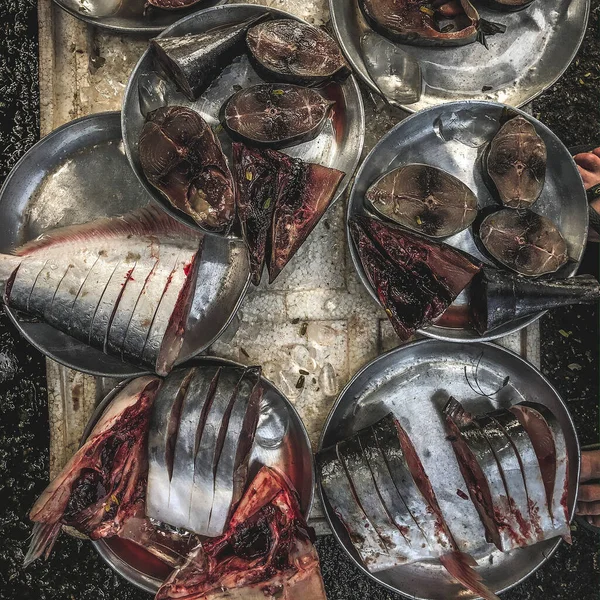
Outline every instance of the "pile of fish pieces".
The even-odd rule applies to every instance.
[[[360,9],[373,29],[393,41],[412,45],[449,47],[466,45],[478,41],[486,46],[486,35],[500,34],[506,32],[506,26],[482,19],[474,5],[483,4],[498,11],[511,12],[527,8],[534,0],[454,0],[359,0]]]
[[[203,366],[173,371],[166,379],[154,403],[148,441],[148,482],[146,494],[146,513],[148,517],[203,536],[214,537],[223,533],[247,483],[249,460],[257,426],[263,390],[260,381],[260,367],[247,368]]]
[[[227,598],[242,600],[327,600],[314,543],[314,532],[307,526],[300,510],[297,494],[283,475],[268,467],[263,467],[250,485],[232,518],[223,536],[202,543],[189,556],[184,565],[174,571],[157,593],[156,600],[186,599],[191,600],[219,600]]]
[[[403,340],[409,339],[417,329],[430,324],[444,312],[480,270],[480,265],[471,257],[448,245],[439,243],[367,216],[361,216],[350,219],[350,232],[364,270],[375,292],[398,336]]]
[[[217,233],[227,233],[233,225],[236,211],[249,252],[253,284],[259,285],[267,253],[271,255],[268,265],[270,283],[274,280],[304,241],[328,207],[344,175],[338,170],[294,159],[275,151],[315,139],[330,119],[335,103],[307,85],[317,85],[346,77],[349,69],[335,41],[321,29],[290,19],[272,20],[268,14],[237,24],[219,28],[201,34],[152,40],[151,45],[157,64],[188,99],[195,100],[206,90],[217,75],[237,56],[247,51],[256,70],[268,82],[240,90],[224,103],[220,117],[223,128],[236,143],[233,152],[233,178],[218,139],[201,116],[191,109],[181,106],[161,107],[148,115],[140,139],[139,148],[142,167],[149,181],[166,196],[172,205],[190,216],[201,227]]]
[[[13,255],[0,255],[0,285],[4,304],[13,309],[30,314],[84,343],[134,364],[149,367],[160,375],[166,375],[171,369],[181,350],[189,312],[196,287],[196,274],[201,255],[203,235],[178,222],[159,209],[149,206],[121,217],[105,218],[84,224],[65,227],[47,232],[16,250]]]
[[[366,568],[373,573],[422,560],[438,559],[449,573],[466,588],[488,600],[497,600],[497,596],[489,590],[473,567],[477,564],[471,556],[461,552],[445,520],[430,482],[419,457],[409,437],[391,413],[372,426],[365,428],[349,439],[319,452],[317,456],[317,470],[324,497],[346,530],[350,540]]]
[[[507,409],[498,410],[486,415],[475,417],[466,411],[456,399],[450,398],[444,410],[451,441],[471,498],[480,516],[488,537],[502,552],[526,546],[561,535],[570,544],[570,522],[568,502],[569,468],[566,442],[560,424],[551,411],[542,405],[530,403],[517,404]]]

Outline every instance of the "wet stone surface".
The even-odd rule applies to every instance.
[[[328,215],[271,291],[263,285],[249,297],[243,309],[249,323],[240,327],[234,341],[216,343],[214,352],[246,363],[262,362],[269,376],[300,406],[315,444],[319,414],[311,414],[311,398],[320,393],[330,399],[322,409],[326,411],[357,366],[366,363],[391,342],[386,321],[357,280],[347,262],[342,224],[343,210],[342,201]],[[141,600],[149,597],[113,573],[98,557],[90,544],[62,536],[48,562],[38,562],[24,572],[21,565],[31,528],[25,515],[47,482],[49,440],[44,361],[16,332],[5,316],[0,317],[0,578],[0,599],[65,600]],[[0,87],[2,91],[0,140],[1,178],[38,136],[37,58],[35,1],[31,0],[6,0],[0,3],[3,49],[0,55]],[[598,309],[594,308],[560,310],[542,321],[542,368],[569,404],[583,444],[598,441]],[[593,11],[588,34],[578,58],[560,82],[533,104],[533,114],[552,128],[568,145],[600,142],[600,121],[598,117],[600,41],[598,35],[600,0],[592,0]],[[512,600],[573,599],[596,600],[600,582],[598,537],[578,528],[572,548],[562,544],[555,557],[526,582],[503,596]],[[329,600],[389,599],[398,597],[373,583],[352,565],[330,535],[317,541]],[[113,108],[123,92],[126,76],[134,62],[129,40],[122,40],[113,53],[102,56],[90,73],[90,88],[82,90],[82,101],[98,110]],[[367,150],[404,115],[399,111],[389,112],[366,94],[369,129],[365,145]],[[598,250],[594,247],[588,253],[581,272],[598,273]],[[246,350],[246,345],[267,328],[273,333],[254,349]],[[303,5],[309,18],[315,4],[310,0]],[[328,16],[321,14],[310,20],[321,25]],[[283,0],[268,2],[276,8],[285,8]],[[353,335],[370,342],[356,346]],[[137,55],[145,43],[136,41]],[[97,34],[100,48],[105,34]],[[274,343],[284,335],[286,344]]]

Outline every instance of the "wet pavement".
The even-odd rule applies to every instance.
[[[49,560],[35,564],[25,572],[21,566],[30,530],[25,514],[47,483],[49,440],[44,365],[44,359],[19,337],[9,320],[2,314],[0,324],[0,599],[65,600],[119,600],[148,599],[148,595],[136,589],[116,575],[101,561],[89,543],[62,536]],[[4,178],[16,161],[38,138],[37,50],[35,0],[1,0],[0,9],[0,179]],[[542,369],[566,400],[574,418],[583,445],[598,442],[598,352],[599,336],[597,307],[560,310],[542,320]],[[592,16],[586,39],[577,59],[560,82],[533,104],[533,114],[549,126],[568,146],[600,141],[599,103],[600,99],[600,36],[599,32],[600,0],[594,0]],[[511,600],[570,599],[597,600],[600,587],[600,537],[577,527],[572,547],[562,544],[554,557],[532,577],[503,596]],[[319,539],[318,547],[329,600],[383,600],[397,597],[372,582],[350,563],[332,537]],[[590,247],[580,272],[598,274],[598,248]]]

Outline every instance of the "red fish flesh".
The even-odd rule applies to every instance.
[[[317,554],[312,541],[312,535],[300,511],[296,493],[282,475],[268,467],[263,466],[246,492],[232,518],[224,535],[199,545],[190,555],[184,566],[174,571],[156,595],[156,600],[297,600],[326,600]]]
[[[94,540],[115,536],[120,532],[126,520],[143,510],[147,471],[146,445],[152,402],[162,382],[156,377],[147,376],[135,379],[118,394],[104,412],[85,443],[44,491],[31,510],[29,516],[35,523],[34,533],[25,561],[25,566],[42,555],[48,556],[63,524],[70,526]]]
[[[383,306],[398,336],[403,340],[409,339],[417,329],[428,325],[445,311],[478,272],[480,268],[463,253],[447,245],[429,240],[369,217],[354,217],[350,222],[350,231],[364,270],[379,300]]]

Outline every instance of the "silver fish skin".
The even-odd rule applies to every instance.
[[[530,519],[532,526],[539,542],[554,536],[554,526],[549,510],[543,478],[535,450],[529,436],[515,415],[508,410],[499,410],[489,414],[503,429],[511,441],[517,453],[526,485]]]
[[[535,403],[521,403],[511,407],[510,411],[516,416],[527,432],[534,446],[540,465],[545,486],[549,508],[557,535],[561,535],[566,542],[571,543],[570,518],[568,502],[569,484],[569,462],[565,436],[559,422],[550,409],[543,405]]]
[[[237,390],[236,398],[230,407],[231,411],[221,429],[226,429],[215,473],[214,494],[207,535],[214,538],[224,533],[230,517],[241,498],[247,483],[248,473],[248,463],[258,423],[260,405],[263,392],[260,382],[261,372],[260,367],[253,367],[246,370]]]
[[[14,256],[0,255],[0,285],[3,301],[12,308],[30,313],[66,333],[105,352],[120,356],[124,354],[131,363],[148,366],[163,376],[172,368],[181,348],[203,238],[201,234],[178,222],[159,209],[150,206],[120,217],[104,218],[89,223],[60,228],[49,232],[17,249]],[[126,352],[122,352],[131,322],[142,342],[130,343]],[[174,268],[174,254],[180,257]],[[145,310],[137,316],[138,306]]]
[[[376,490],[389,516],[404,537],[408,545],[404,550],[408,562],[438,557],[430,547],[427,541],[407,507],[402,497],[396,488],[393,481],[383,454],[377,444],[377,440],[372,429],[368,428],[361,431],[358,436],[363,453],[370,468],[374,481]]]
[[[378,445],[384,456],[395,486],[406,505],[409,511],[428,543],[430,552],[437,557],[452,551],[452,544],[445,532],[444,528],[432,511],[416,485],[407,463],[406,458],[399,442],[393,416],[390,415],[372,426]]]
[[[206,420],[220,375],[222,369],[215,367],[196,368],[187,389],[183,402],[174,450],[172,472],[169,492],[168,515],[165,521],[172,526],[191,530],[191,513],[195,458]]]
[[[177,438],[183,403],[190,382],[195,372],[193,369],[185,370],[175,370],[166,378],[153,404],[148,439],[148,476],[146,492],[146,516],[161,521],[168,521],[168,514],[171,476],[173,469],[173,458],[175,442]]]
[[[379,572],[393,567],[397,564],[394,558],[390,556],[384,543],[355,499],[354,493],[342,462],[338,456],[336,446],[321,450],[317,456],[317,467],[322,490],[333,510],[344,526],[354,547],[357,551],[363,563],[370,572]]]
[[[358,437],[354,437],[337,445],[338,454],[344,465],[357,500],[386,547],[389,555],[394,559],[397,565],[406,564],[411,553],[410,545],[390,517],[377,493],[374,480],[367,461],[363,454]]]
[[[486,416],[480,416],[475,420],[484,434],[497,460],[504,483],[508,500],[518,528],[515,532],[515,541],[521,546],[526,546],[537,542],[536,534],[530,520],[527,492],[524,478],[516,451],[503,429],[499,427],[494,420]]]
[[[191,503],[189,529],[200,535],[208,535],[211,511],[213,505],[215,486],[215,472],[219,456],[219,440],[223,423],[231,405],[235,400],[239,384],[244,373],[238,369],[222,368],[211,405],[206,417],[195,459]]]

